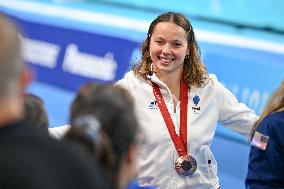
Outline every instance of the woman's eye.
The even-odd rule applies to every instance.
[[[179,43],[175,43],[174,46],[176,47],[180,47],[183,46]]]

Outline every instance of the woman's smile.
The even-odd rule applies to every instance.
[[[174,58],[166,57],[158,56],[159,60],[160,58],[161,64],[165,64],[166,65],[172,63],[175,59]]]

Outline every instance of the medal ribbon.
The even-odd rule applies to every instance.
[[[152,84],[153,92],[159,108],[164,120],[172,140],[174,144],[179,156],[187,155],[187,118],[188,98],[188,88],[184,80],[181,80],[181,85],[180,83],[181,88],[180,93],[181,93],[180,116],[180,136],[177,135],[175,131],[175,127],[162,95],[159,87],[156,83],[152,82]]]

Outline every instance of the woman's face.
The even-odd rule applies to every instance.
[[[153,62],[154,70],[158,76],[161,75],[173,74],[182,72],[184,59],[188,52],[188,45],[186,37],[186,33],[183,28],[171,22],[159,22],[155,27],[150,40],[150,56]]]

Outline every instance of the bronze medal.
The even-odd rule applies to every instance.
[[[197,167],[197,163],[195,159],[190,155],[183,155],[185,156],[181,156],[176,160],[175,165],[176,172],[180,175],[184,176],[188,176],[193,174],[196,171]]]
[[[171,116],[167,108],[166,104],[164,100],[161,92],[157,83],[152,82],[153,92],[157,102],[159,108],[164,120],[168,130],[171,138],[174,144],[176,149],[179,156],[175,163],[175,168],[177,173],[182,176],[187,176],[191,175],[196,171],[197,167],[197,163],[195,159],[190,155],[185,155],[188,154],[187,145],[187,116],[188,100],[188,96],[189,90],[185,81],[181,79],[181,92],[180,119],[180,135],[177,134],[175,130],[175,126],[171,118]]]

